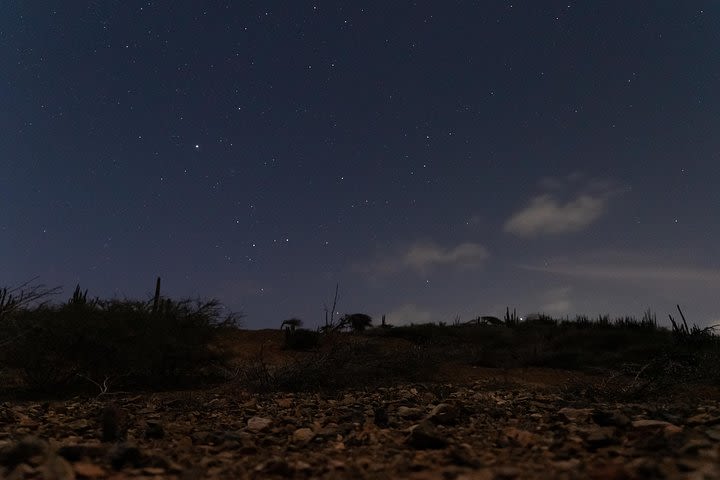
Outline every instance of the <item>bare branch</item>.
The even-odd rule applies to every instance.
[[[50,300],[48,297],[59,294],[62,291],[60,287],[49,288],[43,284],[32,285],[34,278],[26,281],[15,287],[7,287],[0,289],[0,321],[5,316],[11,313],[30,306],[41,307],[46,305]]]

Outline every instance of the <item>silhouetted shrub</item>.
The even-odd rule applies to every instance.
[[[297,318],[289,318],[291,319],[284,320],[281,324],[281,329],[285,330],[285,329],[293,331],[294,330],[302,326],[303,323],[301,319]]]
[[[349,324],[352,331],[357,332],[362,332],[371,325],[372,319],[369,315],[361,313],[356,313],[347,316],[347,320]]]
[[[0,365],[21,371],[27,386],[34,388],[54,388],[93,383],[100,385],[111,381],[116,385],[154,385],[171,383],[192,377],[207,376],[215,366],[225,364],[227,356],[212,344],[221,330],[235,326],[238,316],[222,317],[220,305],[216,301],[203,302],[163,300],[157,311],[153,313],[147,303],[131,301],[88,301],[78,288],[70,302],[61,306],[18,311],[0,327],[4,338],[8,339],[0,356]]]

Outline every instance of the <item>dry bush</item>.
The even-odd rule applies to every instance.
[[[223,318],[218,302],[169,301],[165,299],[157,310],[151,309],[147,303],[130,301],[90,302],[72,301],[58,307],[44,307],[13,312],[12,322],[2,326],[9,339],[0,355],[0,365],[21,371],[26,386],[35,389],[75,388],[83,385],[106,386],[113,381],[115,386],[164,386],[205,376],[214,371],[214,366],[225,363],[228,359],[224,352],[212,346],[213,340],[227,328],[231,328],[232,317]]]

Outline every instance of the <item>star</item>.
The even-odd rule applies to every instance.
[[[148,1],[127,13],[118,2],[65,2],[57,13],[35,1],[10,11],[14,21],[1,23],[8,55],[0,55],[4,90],[0,140],[11,167],[0,178],[2,203],[13,206],[0,219],[0,243],[13,250],[0,271],[0,288],[37,272],[42,281],[72,287],[78,274],[96,296],[115,291],[142,296],[150,269],[167,276],[174,292],[213,297],[247,314],[248,328],[266,328],[280,301],[312,326],[313,298],[338,282],[370,312],[410,305],[444,316],[460,304],[493,306],[507,298],[529,309],[573,303],[579,310],[633,314],[635,300],[663,310],[660,290],[698,300],[695,318],[700,324],[720,316],[711,286],[669,285],[627,296],[609,279],[562,265],[590,265],[607,274],[618,258],[637,259],[638,267],[688,256],[705,268],[718,268],[720,227],[715,218],[720,152],[708,118],[720,108],[712,80],[718,75],[711,41],[716,29],[709,14],[683,2],[644,11],[642,25],[621,19],[635,18],[635,7],[619,4],[598,14],[589,2],[566,0],[554,6],[509,0],[490,10],[479,4],[416,2],[406,9],[387,9],[381,0],[323,8],[315,1],[276,13],[239,2],[215,2],[176,11],[161,11]],[[545,292],[572,280],[570,274],[594,279],[577,282],[576,298],[545,298]],[[525,276],[517,264],[540,268]]]

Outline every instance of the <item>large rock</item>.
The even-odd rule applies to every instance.
[[[566,407],[559,410],[558,413],[560,417],[566,421],[570,422],[581,423],[586,421],[590,418],[594,411],[590,408],[585,408],[579,409]]]
[[[406,441],[411,447],[418,449],[438,449],[445,448],[449,442],[447,438],[429,421],[424,421],[412,427]]]
[[[257,416],[253,416],[248,421],[248,430],[255,432],[260,432],[267,429],[273,421],[271,419]]]
[[[420,408],[414,407],[400,406],[397,410],[398,416],[404,419],[409,420],[418,419],[422,417],[424,413],[424,410]]]
[[[720,424],[720,415],[708,413],[704,412],[690,417],[686,420],[686,424],[690,426],[695,426],[700,425],[711,426]]]
[[[647,430],[658,430],[662,431],[666,434],[674,434],[678,433],[682,431],[682,427],[678,426],[666,421],[661,420],[645,419],[636,420],[631,423],[632,427],[636,429]]]
[[[292,438],[294,442],[299,443],[306,443],[312,440],[315,435],[313,431],[309,428],[299,428],[293,432]]]

